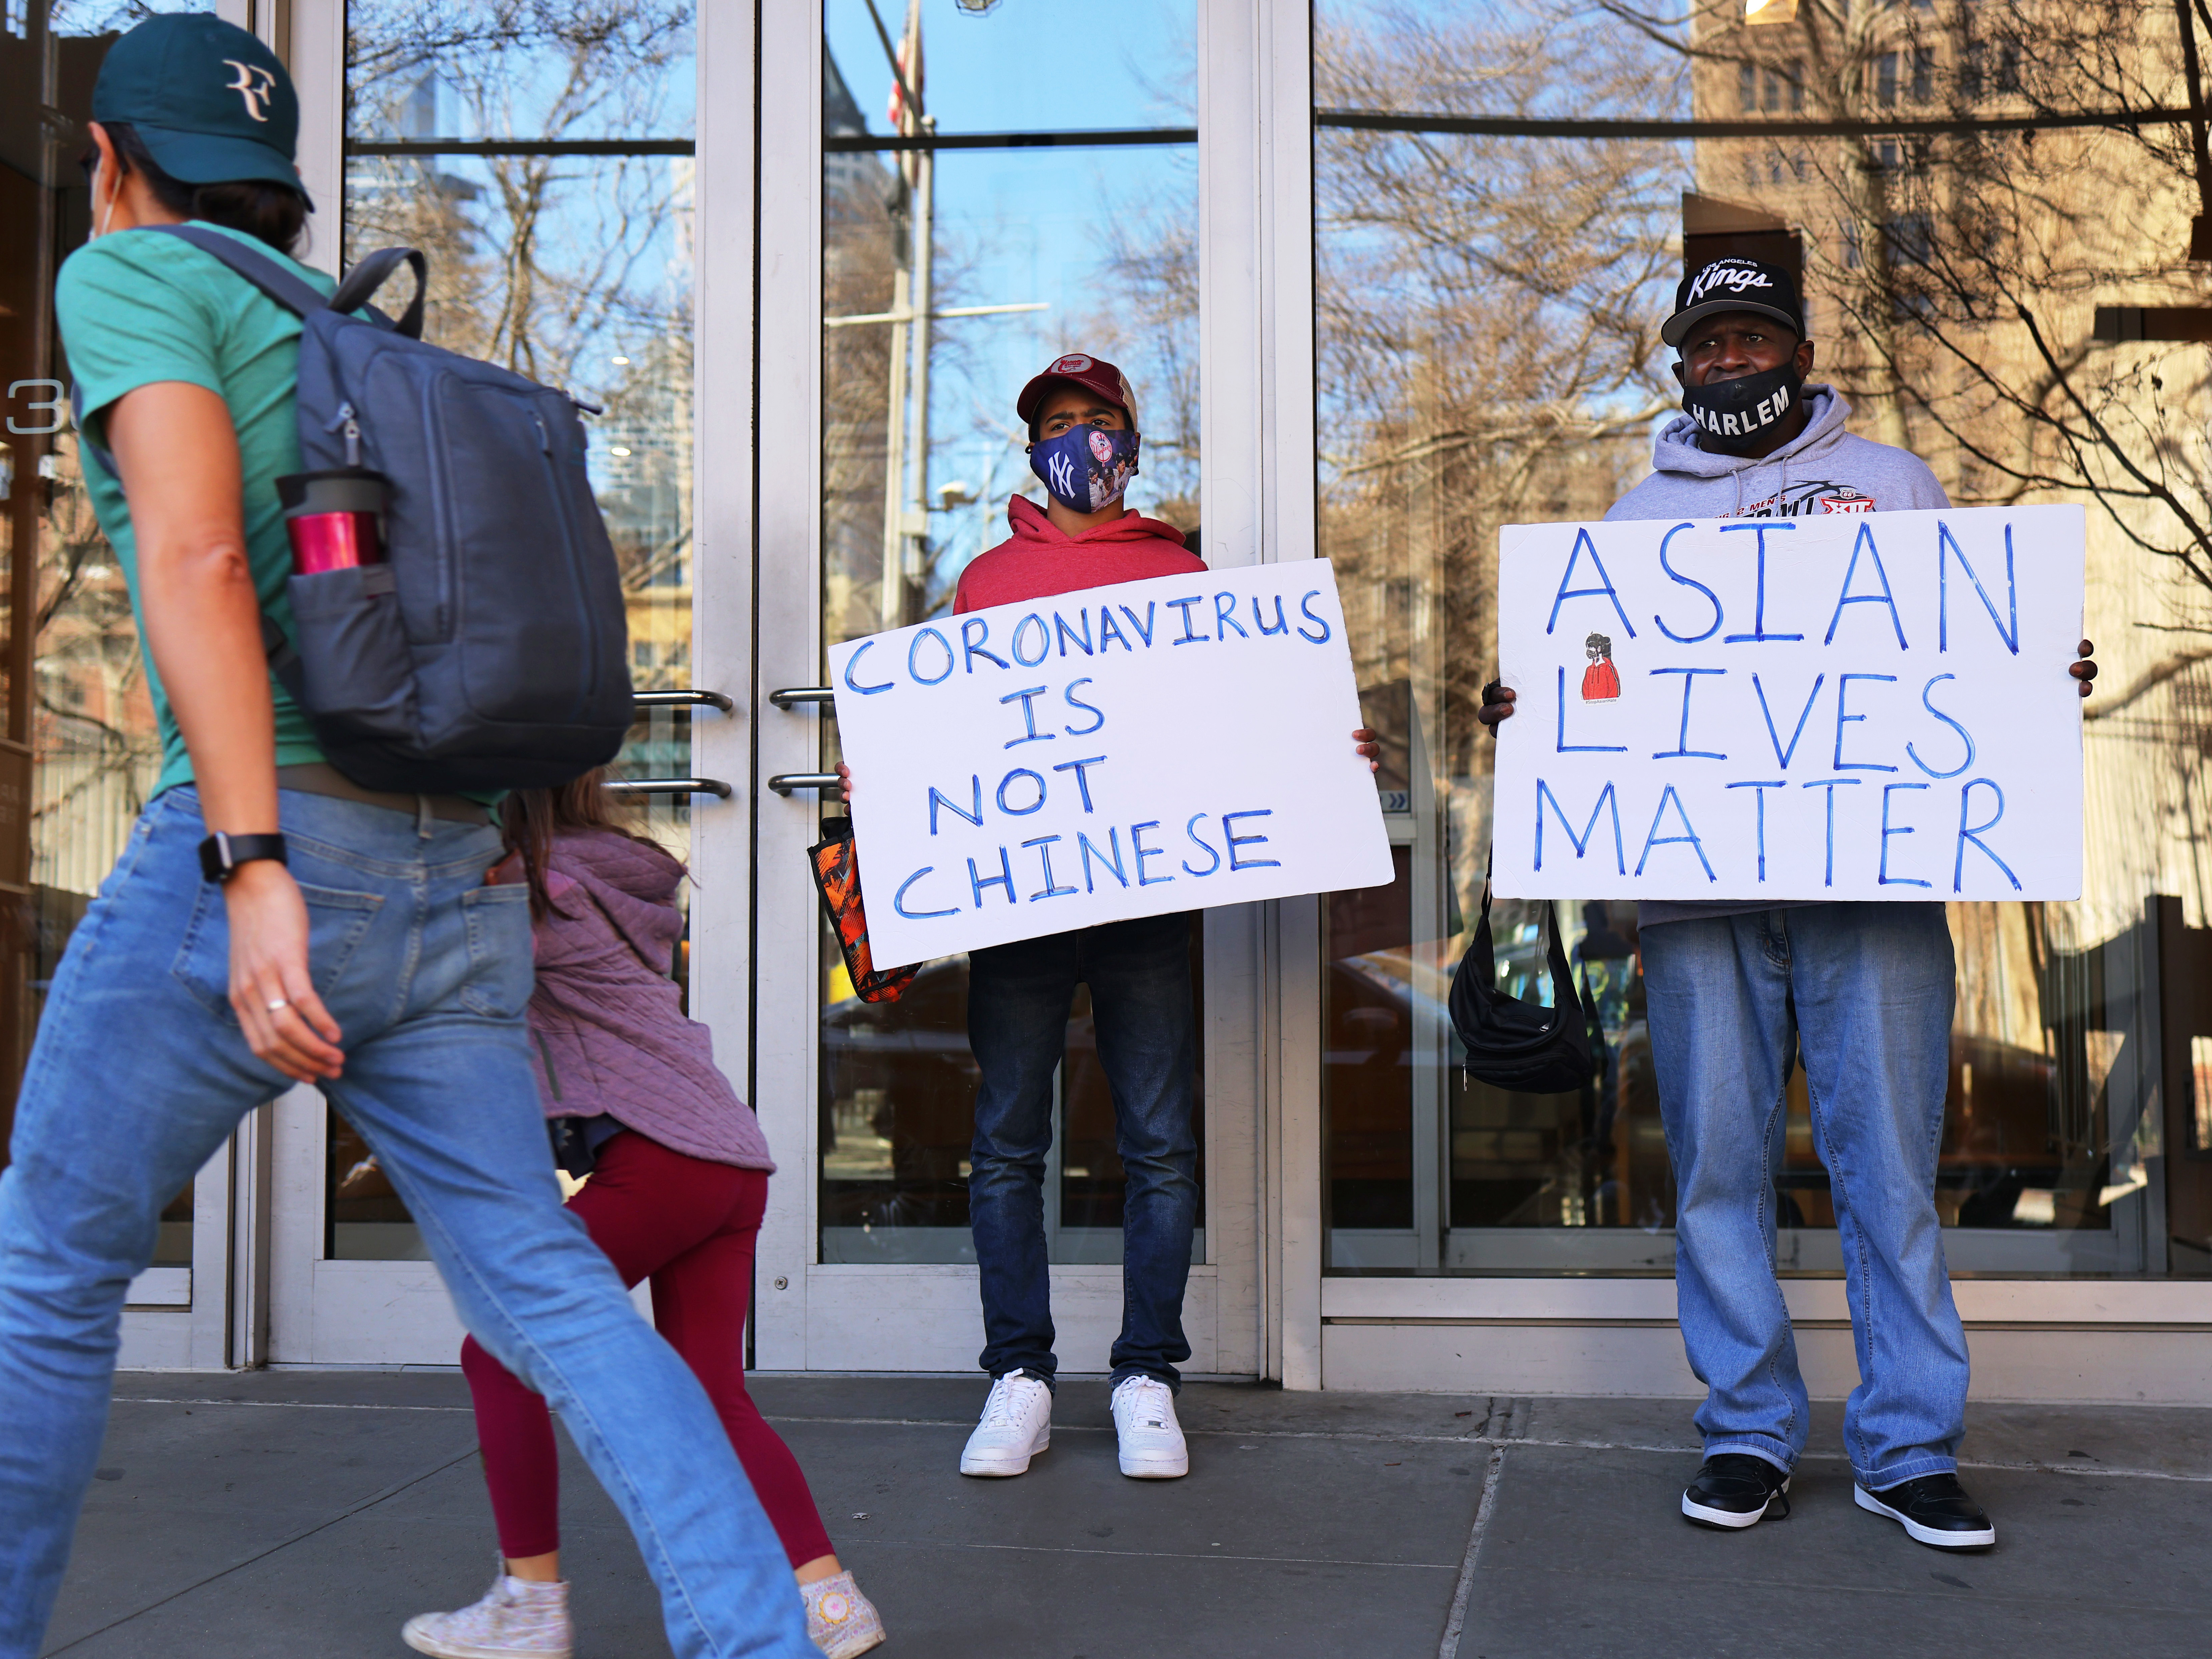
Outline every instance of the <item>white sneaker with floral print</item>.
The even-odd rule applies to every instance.
[[[573,1638],[566,1582],[537,1583],[502,1574],[480,1601],[457,1611],[419,1614],[404,1626],[401,1638],[413,1650],[441,1659],[572,1659]]]
[[[886,1635],[878,1611],[858,1589],[848,1570],[826,1578],[799,1586],[805,1606],[808,1637],[829,1659],[852,1659],[883,1644]]]

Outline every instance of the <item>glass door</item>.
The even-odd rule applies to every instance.
[[[1119,364],[1137,392],[1144,470],[1127,501],[1200,543],[1195,0],[1139,0],[1105,40],[1067,9],[827,0],[810,27],[764,18],[763,132],[790,135],[802,121],[820,137],[818,169],[803,181],[780,164],[763,178],[763,248],[817,248],[813,271],[779,261],[789,287],[763,292],[758,998],[758,1098],[782,1170],[765,1238],[758,1351],[763,1366],[965,1370],[982,1346],[965,1184],[977,1073],[967,1045],[965,958],[930,961],[896,1003],[861,1002],[803,877],[799,852],[842,808],[826,781],[840,755],[822,656],[832,643],[950,613],[965,564],[1007,538],[1010,497],[1043,501],[1012,406],[1021,386],[1058,356],[1079,350]],[[1061,1364],[1071,1371],[1101,1370],[1121,1313],[1121,1169],[1085,992],[1070,1013],[1044,1194]],[[1197,1371],[1215,1369],[1216,1273],[1203,1211],[1186,1316]],[[1191,947],[1202,983],[1206,929],[1194,920]]]
[[[82,167],[93,86],[109,46],[149,12],[187,9],[184,4],[70,4],[63,0],[11,0],[0,20],[0,1165],[21,1079],[52,979],[70,937],[121,850],[160,769],[160,747],[124,574],[93,515],[68,403],[69,378],[52,304],[58,270],[90,232],[88,184]],[[226,1155],[164,1207],[152,1265],[132,1285],[125,1333],[126,1364],[191,1364],[195,1243],[205,1247],[203,1309],[212,1310],[220,1353]]]
[[[693,718],[719,718],[730,699],[693,687],[695,112],[698,77],[691,0],[648,0],[611,19],[551,9],[521,18],[488,0],[459,0],[432,33],[420,9],[383,0],[329,0],[344,27],[343,216],[326,213],[324,233],[341,232],[344,264],[393,244],[421,248],[430,264],[426,338],[571,392],[586,405],[591,477],[621,565],[639,719],[612,770],[638,829],[689,861],[694,799],[716,805],[715,787],[691,775]],[[340,1113],[304,1089],[279,1103],[274,1133],[277,1216],[272,1358],[299,1363],[453,1364],[461,1333],[413,1220],[374,1157]]]

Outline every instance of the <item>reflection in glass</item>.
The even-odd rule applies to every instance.
[[[188,7],[118,3],[9,6],[0,37],[0,1163],[12,1118],[15,1093],[47,991],[70,938],[125,842],[159,769],[159,744],[124,575],[90,509],[67,403],[68,380],[51,303],[58,266],[89,232],[88,190],[79,166],[94,78],[113,39],[149,13]],[[164,1211],[156,1260],[167,1266],[190,1261],[190,1188]]]
[[[1136,0],[1121,9],[1111,43],[1066,8],[1007,7],[973,18],[916,4],[886,47],[863,0],[829,0],[823,10],[823,618],[825,645],[946,613],[965,563],[1006,537],[1006,500],[1016,492],[1042,501],[1012,407],[1021,386],[1055,356],[1079,349],[1120,364],[1136,389],[1145,461],[1127,504],[1192,532],[1199,524],[1194,143],[1189,93],[1195,38],[1191,0]],[[965,1185],[976,1072],[967,1048],[965,957],[930,962],[898,1003],[860,1003],[826,928],[821,948],[821,1260],[972,1261]],[[1091,1037],[1086,992],[1072,1014],[1046,1190],[1048,1236],[1054,1261],[1118,1261],[1121,1182],[1109,1100]],[[1106,148],[1071,143],[933,150],[933,137],[1148,128],[1143,143]],[[837,760],[835,722],[823,723],[823,765]],[[1038,73],[1039,66],[1079,61],[1080,76]]]
[[[927,963],[898,1003],[870,1005],[853,995],[841,956],[824,931],[826,994],[822,1018],[822,1259],[825,1261],[972,1261],[966,1189],[977,1076],[966,1037],[967,969],[964,956]],[[1073,1003],[1045,1181],[1045,1232],[1054,1262],[1118,1262],[1126,1179],[1117,1147],[1114,1105],[1097,1049],[1087,987]],[[1202,928],[1195,918],[1191,930],[1193,986],[1202,987]],[[1194,1243],[1194,1259],[1203,1259],[1203,1227]],[[1204,1191],[1203,1137],[1195,1175]],[[1193,1097],[1203,1100],[1202,1056]],[[1202,989],[1196,1017],[1203,1030]]]
[[[155,1267],[191,1266],[192,1259],[194,1188],[190,1182],[160,1212],[156,1243],[149,1265]]]
[[[694,159],[687,153],[696,94],[692,6],[667,0],[590,14],[556,8],[526,13],[478,0],[431,8],[406,0],[356,0],[348,9],[348,152],[345,222],[348,261],[386,245],[415,246],[429,258],[426,338],[569,392],[586,405],[591,475],[623,579],[633,684],[641,690],[691,684]],[[327,1250],[333,1258],[421,1259],[415,1224],[368,1148],[333,1110],[327,1127]],[[644,708],[611,771],[631,779],[680,778],[691,772],[688,710]],[[690,796],[662,793],[631,798],[635,826],[683,859],[690,854]],[[589,141],[612,151],[581,155],[522,151],[546,142]],[[440,144],[491,144],[495,154],[459,154]],[[404,302],[404,272],[385,292],[389,302]]]
[[[2191,240],[2187,213],[2162,192],[2194,173],[2137,128],[2101,131],[1704,139],[1695,149],[1699,198],[1684,206],[1690,246],[1717,254],[1770,247],[1803,264],[1825,369],[1855,400],[1858,429],[1923,456],[1959,503],[2073,501],[2088,507],[2088,632],[2106,669],[2085,720],[2085,880],[2077,902],[1948,907],[1960,971],[1936,1199],[1953,1267],[1988,1272],[2200,1274],[2212,1270],[2212,1174],[2192,1123],[2193,1047],[2212,1026],[2205,985],[2205,830],[2199,813],[2211,702],[2203,658],[2184,643],[2211,623],[2201,570],[2212,473],[2174,434],[2202,430],[2209,411],[2200,349],[2143,343],[2072,320],[2153,289]],[[1939,105],[1965,116],[2140,104],[2171,47],[2099,1],[2033,20],[2018,0],[2001,0],[1956,28],[1916,19],[1900,33],[1838,31],[1832,13],[1808,7],[1791,27],[1765,30],[1717,15],[1700,33],[1693,100],[1699,114],[1814,111],[1848,114]]]
[[[334,1109],[329,1112],[326,1141],[325,1257],[331,1260],[428,1260],[428,1251],[401,1199],[363,1139]]]
[[[1316,8],[1316,236],[1319,530],[1343,592],[1366,719],[1387,736],[1382,797],[1399,862],[1394,886],[1328,900],[1323,1018],[1328,1268],[1350,1273],[1669,1272],[1674,1202],[1637,966],[1634,907],[1559,902],[1559,925],[1603,1012],[1608,1067],[1592,1088],[1564,1097],[1511,1095],[1464,1079],[1441,1001],[1479,908],[1492,815],[1491,743],[1473,716],[1494,665],[1497,532],[1507,524],[1595,519],[1648,471],[1650,429],[1677,397],[1658,331],[1684,258],[1743,253],[1802,265],[1820,368],[1854,400],[1857,428],[1923,456],[1957,501],[2090,498],[2092,626],[2108,666],[2087,726],[2087,878],[2079,903],[1947,906],[1960,968],[1936,1200],[1955,1273],[2212,1273],[2212,931],[2199,813],[2212,665],[2181,642],[2207,629],[2201,525],[2212,477],[2169,435],[2206,417],[2206,381],[2168,353],[2047,357],[2016,319],[2118,301],[2100,248],[2152,268],[2188,229],[2143,194],[2163,163],[2132,137],[1972,136],[1949,141],[1578,138],[1374,131],[1357,114],[1636,118],[1875,113],[1874,36],[1828,39],[1830,9],[1802,7],[1789,27],[1748,27],[1727,7],[1700,6],[1694,33],[1673,12],[1631,27],[1632,0],[1471,0],[1413,9],[1324,2]],[[1802,1273],[1839,1270],[1834,1209],[1796,1071],[1776,1194],[1780,1264]],[[1958,95],[1967,111],[1997,87],[1977,40],[1931,33],[1890,99]],[[2080,56],[2054,46],[2043,58],[2010,58],[2003,93],[2048,110],[2090,96]],[[1501,902],[1493,914],[1501,988],[1533,994],[1540,908]],[[2073,412],[2095,408],[2130,435],[2084,440]],[[2154,475],[2179,513],[2113,482]],[[2078,403],[2051,396],[2052,374],[2078,376]],[[1812,482],[1779,510],[1811,510]]]
[[[1417,137],[1327,124],[1331,109],[1476,115],[1538,108],[1571,86],[1580,112],[1648,117],[1681,113],[1684,82],[1622,30],[1521,7],[1459,5],[1410,11],[1325,4],[1316,9],[1316,142],[1320,550],[1333,561],[1346,606],[1364,718],[1385,739],[1378,784],[1397,863],[1392,887],[1330,896],[1325,907],[1324,1074],[1330,1269],[1340,1272],[1430,1272],[1554,1265],[1559,1229],[1666,1225],[1672,1204],[1644,1047],[1632,907],[1559,907],[1571,956],[1598,998],[1613,1063],[1592,1087],[1566,1097],[1515,1095],[1466,1079],[1444,1006],[1450,976],[1480,910],[1490,820],[1491,740],[1473,717],[1494,659],[1495,544],[1502,525],[1598,516],[1644,469],[1645,426],[1669,399],[1654,321],[1670,295],[1669,241],[1686,157],[1662,141],[1573,143],[1427,133]],[[1492,916],[1500,990],[1538,995],[1540,908],[1502,902]],[[1613,1265],[1663,1267],[1669,1251],[1638,1232]]]

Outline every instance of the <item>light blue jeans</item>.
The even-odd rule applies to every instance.
[[[683,1659],[748,1655],[813,1659],[790,1568],[704,1394],[687,1367],[635,1312],[613,1268],[562,1204],[527,1055],[522,1014],[533,982],[526,888],[482,884],[500,848],[497,832],[289,790],[281,794],[281,817],[309,915],[313,981],[343,1033],[344,1074],[327,1092],[368,1141],[408,1206],[471,1333],[556,1408],[633,1531],[662,1595],[670,1644]],[[227,1001],[228,928],[220,890],[202,882],[195,849],[205,833],[195,792],[179,787],[151,805],[70,942],[48,999],[22,1089],[0,1211],[0,1659],[33,1659],[49,1616],[102,1437],[125,1290],[152,1256],[159,1209],[205,1163],[244,1114],[289,1085],[249,1051]]]
[[[1808,1401],[1776,1269],[1776,1187],[1784,1148],[1786,1080],[1802,1044],[1816,1147],[1830,1176],[1861,1380],[1844,1407],[1844,1446],[1859,1484],[1873,1488],[1954,1468],[1970,1375],[1967,1348],[1951,1293],[1933,1193],[1946,1095],[1955,964],[1942,906],[1932,903],[1837,903],[1655,925],[1641,933],[1651,1045],[1676,1188],[1678,1316],[1690,1364],[1710,1392],[1695,1418],[1707,1453],[1749,1452],[1789,1470],[1806,1446]]]

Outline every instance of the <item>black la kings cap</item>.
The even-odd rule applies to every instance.
[[[1745,258],[1732,256],[1712,260],[1685,276],[1678,288],[1675,310],[1661,328],[1663,343],[1678,348],[1691,331],[1706,317],[1727,312],[1751,312],[1771,317],[1790,326],[1801,340],[1808,337],[1795,276],[1784,267]]]
[[[295,88],[281,61],[254,35],[208,13],[174,13],[150,16],[116,40],[106,54],[93,92],[93,119],[131,125],[160,169],[183,184],[265,181],[305,191],[295,162],[300,110]]]

